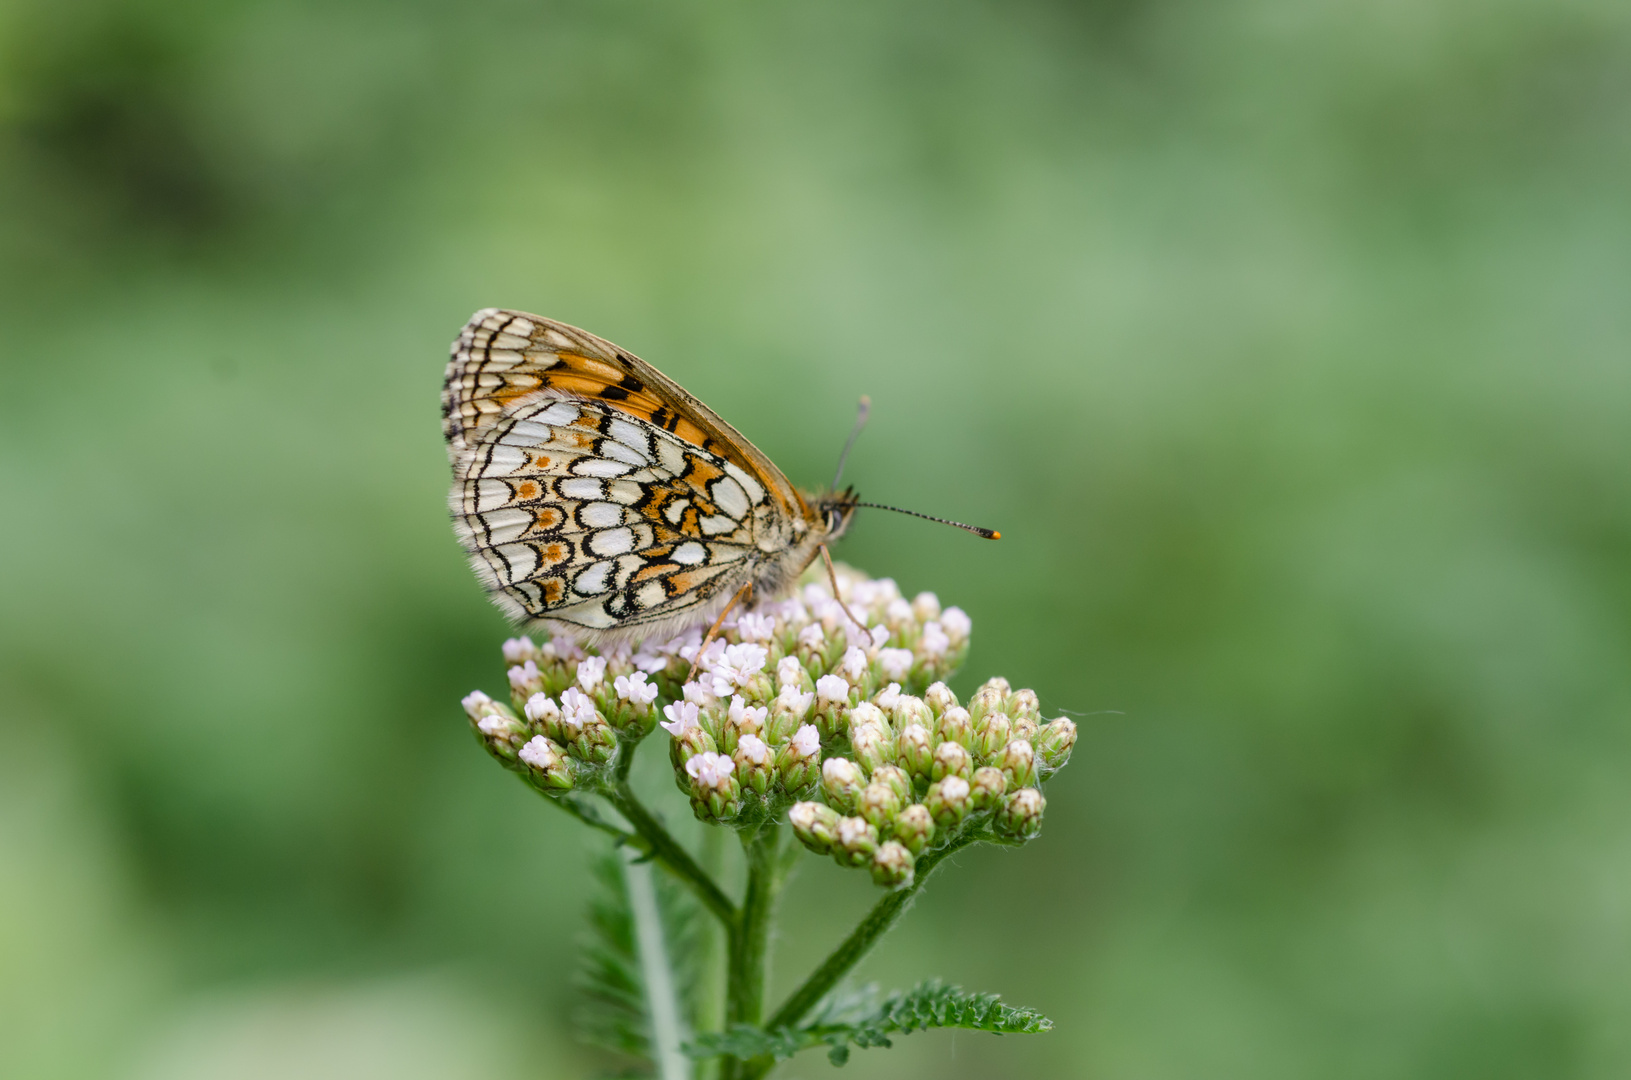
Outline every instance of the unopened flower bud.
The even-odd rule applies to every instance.
[[[932,841],[935,830],[933,818],[927,807],[922,804],[913,804],[904,808],[894,819],[894,837],[915,855],[920,854]]]
[[[543,676],[534,660],[528,659],[521,664],[508,669],[507,676],[510,684],[512,701],[519,703],[524,702],[533,694],[542,691],[544,687]]]
[[[1035,743],[1039,764],[1039,771],[1044,775],[1049,775],[1061,768],[1068,762],[1077,737],[1077,726],[1071,719],[1062,717],[1049,723],[1039,730]]]
[[[828,806],[813,802],[798,802],[789,810],[789,820],[796,836],[807,848],[818,854],[829,854],[836,843],[840,814]]]
[[[935,682],[928,687],[924,694],[923,698],[936,717],[942,716],[950,709],[958,706],[959,702],[944,682]]]
[[[560,725],[561,713],[554,700],[544,693],[538,693],[531,696],[524,705],[525,716],[536,728],[556,742],[560,742],[563,738]]]
[[[528,725],[519,718],[505,705],[494,701],[481,691],[474,691],[462,701],[473,730],[492,755],[506,762],[515,762],[518,750],[532,737]]]
[[[1023,739],[1034,742],[1039,727],[1035,720],[1028,717],[1011,718],[1010,740]]]
[[[832,853],[840,865],[856,867],[868,865],[878,847],[878,833],[875,827],[861,817],[841,817],[838,822]]]
[[[896,731],[901,730],[904,726],[915,723],[932,732],[935,724],[934,716],[930,708],[922,698],[902,693],[896,699],[890,713],[890,719]]]
[[[1001,689],[988,682],[977,691],[970,701],[968,709],[972,721],[977,728],[986,715],[1002,711],[1008,697],[1006,689]]]
[[[596,709],[592,699],[575,687],[570,687],[562,693],[561,701],[560,740],[573,757],[589,762],[604,763],[610,759],[616,747],[616,739],[609,725]]]
[[[860,702],[848,710],[848,729],[852,737],[859,728],[866,726],[875,726],[887,734],[891,731],[887,718],[882,710],[871,702]]]
[[[788,743],[776,754],[775,769],[785,791],[796,792],[813,783],[819,775],[819,755],[820,747],[817,729],[812,725],[807,724],[800,727]]]
[[[502,645],[503,656],[507,664],[513,666],[519,666],[530,660],[536,662],[538,655],[537,647],[529,636],[522,636],[505,640]]]
[[[954,606],[943,610],[939,621],[952,643],[953,648],[961,648],[967,641],[971,632],[971,619],[959,608]]]
[[[518,759],[528,768],[528,775],[537,787],[548,792],[561,792],[571,789],[574,779],[570,760],[566,757],[563,749],[545,736],[539,735],[532,738],[519,750]]]
[[[1015,839],[1031,839],[1039,833],[1046,802],[1040,790],[1028,786],[1015,792],[1004,799],[994,821],[997,830]]]
[[[670,744],[670,753],[671,761],[676,771],[676,780],[680,790],[689,793],[690,785],[688,774],[684,771],[688,762],[693,758],[703,753],[717,753],[718,747],[710,735],[700,727],[694,726],[684,730],[682,734],[672,740]]]
[[[876,827],[882,834],[887,832],[894,816],[901,809],[901,799],[887,783],[873,782],[862,790],[857,800],[857,813]]]
[[[901,682],[906,680],[914,661],[913,652],[908,649],[882,648],[878,654],[878,667],[886,679]]]
[[[852,730],[851,737],[851,745],[856,763],[869,775],[882,765],[893,763],[893,741],[879,725],[868,724]]]
[[[845,730],[845,718],[851,691],[850,684],[840,676],[828,674],[816,680],[814,721],[824,742]]]
[[[911,779],[905,770],[896,765],[888,764],[881,766],[872,773],[871,780],[876,783],[885,783],[893,789],[903,804],[912,798],[913,787]]]
[[[765,792],[773,775],[771,750],[758,736],[751,734],[742,734],[739,739],[732,757],[741,784],[761,795]]]
[[[904,888],[912,883],[914,875],[914,859],[912,853],[901,843],[891,840],[879,845],[871,860],[871,875],[875,884],[889,888]]]
[[[740,695],[733,695],[722,724],[719,725],[721,736],[719,740],[721,752],[734,753],[737,742],[744,734],[762,735],[764,724],[768,711],[766,707],[747,706]]]
[[[866,783],[860,769],[850,760],[835,757],[827,759],[822,765],[822,787],[828,804],[843,813],[853,812],[856,800]]]
[[[942,741],[956,742],[966,747],[972,746],[974,729],[968,711],[962,707],[953,705],[940,718],[938,726],[938,735]]]
[[[921,622],[925,622],[939,619],[941,614],[941,607],[937,596],[932,592],[925,591],[918,594],[913,599],[911,604],[913,615]]]
[[[983,761],[989,762],[1008,742],[1011,734],[1009,720],[1005,714],[998,712],[986,714],[976,725],[974,742],[971,748],[976,757]]]
[[[952,742],[941,742],[933,752],[930,774],[931,781],[938,781],[948,776],[957,776],[966,780],[971,776],[974,766],[972,758],[968,750],[958,743]]]
[[[691,790],[692,806],[698,817],[704,820],[727,821],[735,816],[739,807],[740,784],[734,775],[735,765],[731,758],[717,753],[703,753],[689,759],[684,767],[692,780]]]
[[[934,760],[934,750],[929,731],[922,724],[912,723],[905,726],[898,740],[898,756],[901,764],[912,776],[932,779],[931,772]]]
[[[1029,741],[1022,739],[1013,739],[993,757],[991,765],[1001,770],[1010,789],[1033,787],[1037,781],[1037,772],[1033,747]]]
[[[952,775],[930,785],[924,803],[937,826],[941,828],[949,828],[958,824],[970,809],[970,784],[960,776]]]
[[[1000,769],[990,766],[985,766],[975,770],[970,783],[970,798],[972,806],[976,809],[983,809],[995,805],[1007,789],[1006,778]]]
[[[1022,689],[1009,694],[1004,710],[1015,722],[1023,717],[1034,721],[1040,721],[1040,708],[1037,696],[1032,689]]]
[[[813,688],[813,681],[795,654],[781,657],[776,667],[776,680],[778,688],[791,687],[796,690],[803,691]]]
[[[815,696],[813,691],[802,691],[792,686],[784,686],[770,706],[770,715],[766,724],[769,740],[778,744],[805,722],[809,715]]]

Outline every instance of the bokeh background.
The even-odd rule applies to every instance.
[[[831,3],[6,0],[0,21],[0,1074],[13,1078],[582,1077],[606,1063],[571,1039],[569,982],[594,845],[480,754],[456,704],[470,687],[502,688],[501,623],[468,573],[448,528],[436,399],[448,341],[477,306],[519,306],[584,326],[650,359],[739,426],[802,484],[825,481],[862,391],[876,406],[848,473],[866,495],[1001,528],[997,545],[890,514],[860,516],[841,556],[971,612],[976,643],[959,691],[1000,672],[1083,724],[1075,762],[1050,785],[1046,832],[1024,851],[960,856],[862,972],[891,986],[933,973],[1047,1011],[1057,1031],[1034,1039],[921,1033],[852,1061],[847,1076],[1329,1079],[1621,1077],[1631,1073],[1631,143],[1631,8],[1604,0],[837,0]],[[864,879],[808,858],[788,893],[774,985],[789,989],[873,898]],[[828,1076],[818,1053],[779,1075]]]

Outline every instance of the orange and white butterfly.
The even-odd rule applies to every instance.
[[[791,585],[824,545],[842,536],[857,505],[852,493],[803,494],[746,438],[662,373],[617,346],[582,330],[539,316],[496,308],[476,312],[453,345],[442,397],[444,432],[455,473],[450,501],[456,532],[496,604],[518,622],[539,622],[589,643],[659,636],[714,620],[748,584],[756,597],[772,597]]]

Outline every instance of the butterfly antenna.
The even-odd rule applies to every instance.
[[[863,394],[859,400],[856,421],[842,451],[832,485],[832,490],[836,491],[842,476],[847,458],[859,434],[867,422],[870,411],[870,398]]]
[[[862,502],[851,504],[856,507],[882,509],[897,512],[956,527],[987,539],[1000,539],[1001,535],[999,531],[967,524],[960,522],[887,505]]]

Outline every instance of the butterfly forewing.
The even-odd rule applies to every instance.
[[[775,467],[744,439],[654,369],[593,335],[534,316],[488,310],[477,314],[456,342],[443,395],[444,425],[456,476],[451,501],[458,534],[495,601],[517,620],[549,620],[601,637],[707,620],[748,580],[770,585],[797,574],[825,529]]]

